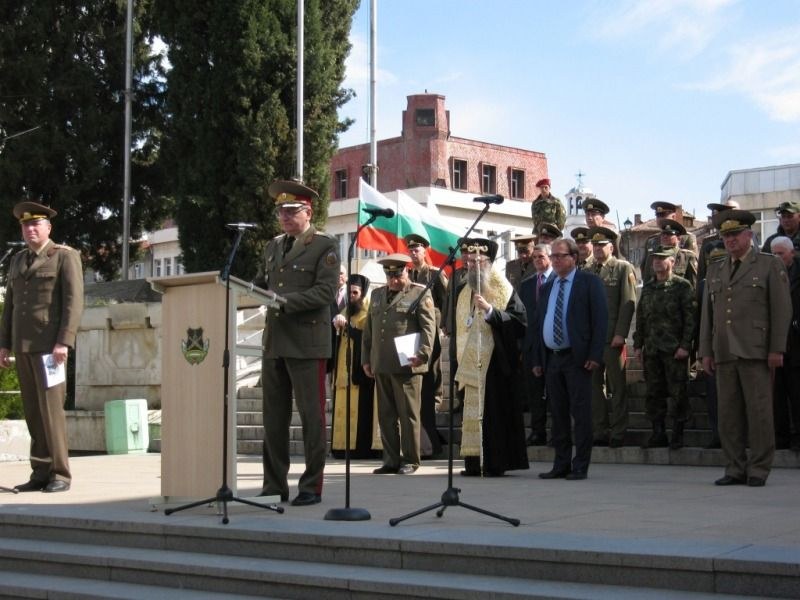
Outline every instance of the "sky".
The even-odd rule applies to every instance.
[[[621,222],[637,213],[651,217],[650,203],[659,200],[675,202],[702,219],[708,217],[707,203],[720,201],[720,187],[729,171],[800,162],[800,0],[573,0],[562,2],[540,0],[377,0],[376,139],[399,137],[407,96],[427,92],[445,95],[453,135],[546,153],[554,194],[560,197],[577,184],[576,173],[584,172],[583,183],[612,208],[611,220]],[[370,0],[363,0],[353,22],[345,85],[357,93],[339,112],[356,121],[340,138],[340,148],[369,142],[369,48]]]

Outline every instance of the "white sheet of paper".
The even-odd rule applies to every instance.
[[[56,364],[52,354],[47,354],[42,356],[42,360],[45,371],[47,384],[47,389],[66,381],[65,363]]]
[[[409,366],[410,364],[409,358],[415,356],[419,350],[421,337],[419,332],[405,335],[394,338],[395,345],[399,361],[401,366]]]

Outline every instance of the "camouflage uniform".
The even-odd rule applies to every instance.
[[[679,347],[688,351],[692,349],[696,308],[695,293],[688,281],[673,274],[668,280],[661,282],[652,279],[644,284],[637,308],[634,338],[634,349],[641,349],[647,385],[646,409],[648,418],[655,423],[663,423],[667,412],[667,396],[672,397],[674,404],[670,412],[675,421],[685,422],[691,415],[688,394],[688,359],[677,360],[672,357]]]
[[[566,211],[561,200],[551,195],[546,198],[538,197],[532,204],[531,212],[533,221],[533,230],[536,231],[541,223],[550,223],[556,225],[559,229],[563,231],[566,221]]]

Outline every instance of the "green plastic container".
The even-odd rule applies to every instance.
[[[146,453],[149,445],[149,435],[147,401],[143,399],[127,399],[125,400],[114,400],[106,402],[104,407],[106,447],[108,454]]]

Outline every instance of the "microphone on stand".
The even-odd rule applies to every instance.
[[[487,195],[485,196],[476,197],[472,200],[475,202],[482,202],[486,204],[502,204],[505,198],[501,195]]]
[[[229,223],[225,225],[226,228],[235,230],[244,229],[252,229],[258,226],[254,223],[239,222],[237,223]]]
[[[22,241],[10,241],[6,242],[6,245],[10,247],[21,247],[26,246],[26,242]]]
[[[374,217],[381,217],[390,218],[394,216],[395,214],[394,210],[390,208],[386,208],[382,209],[378,208],[364,208],[363,211],[370,215]]]

